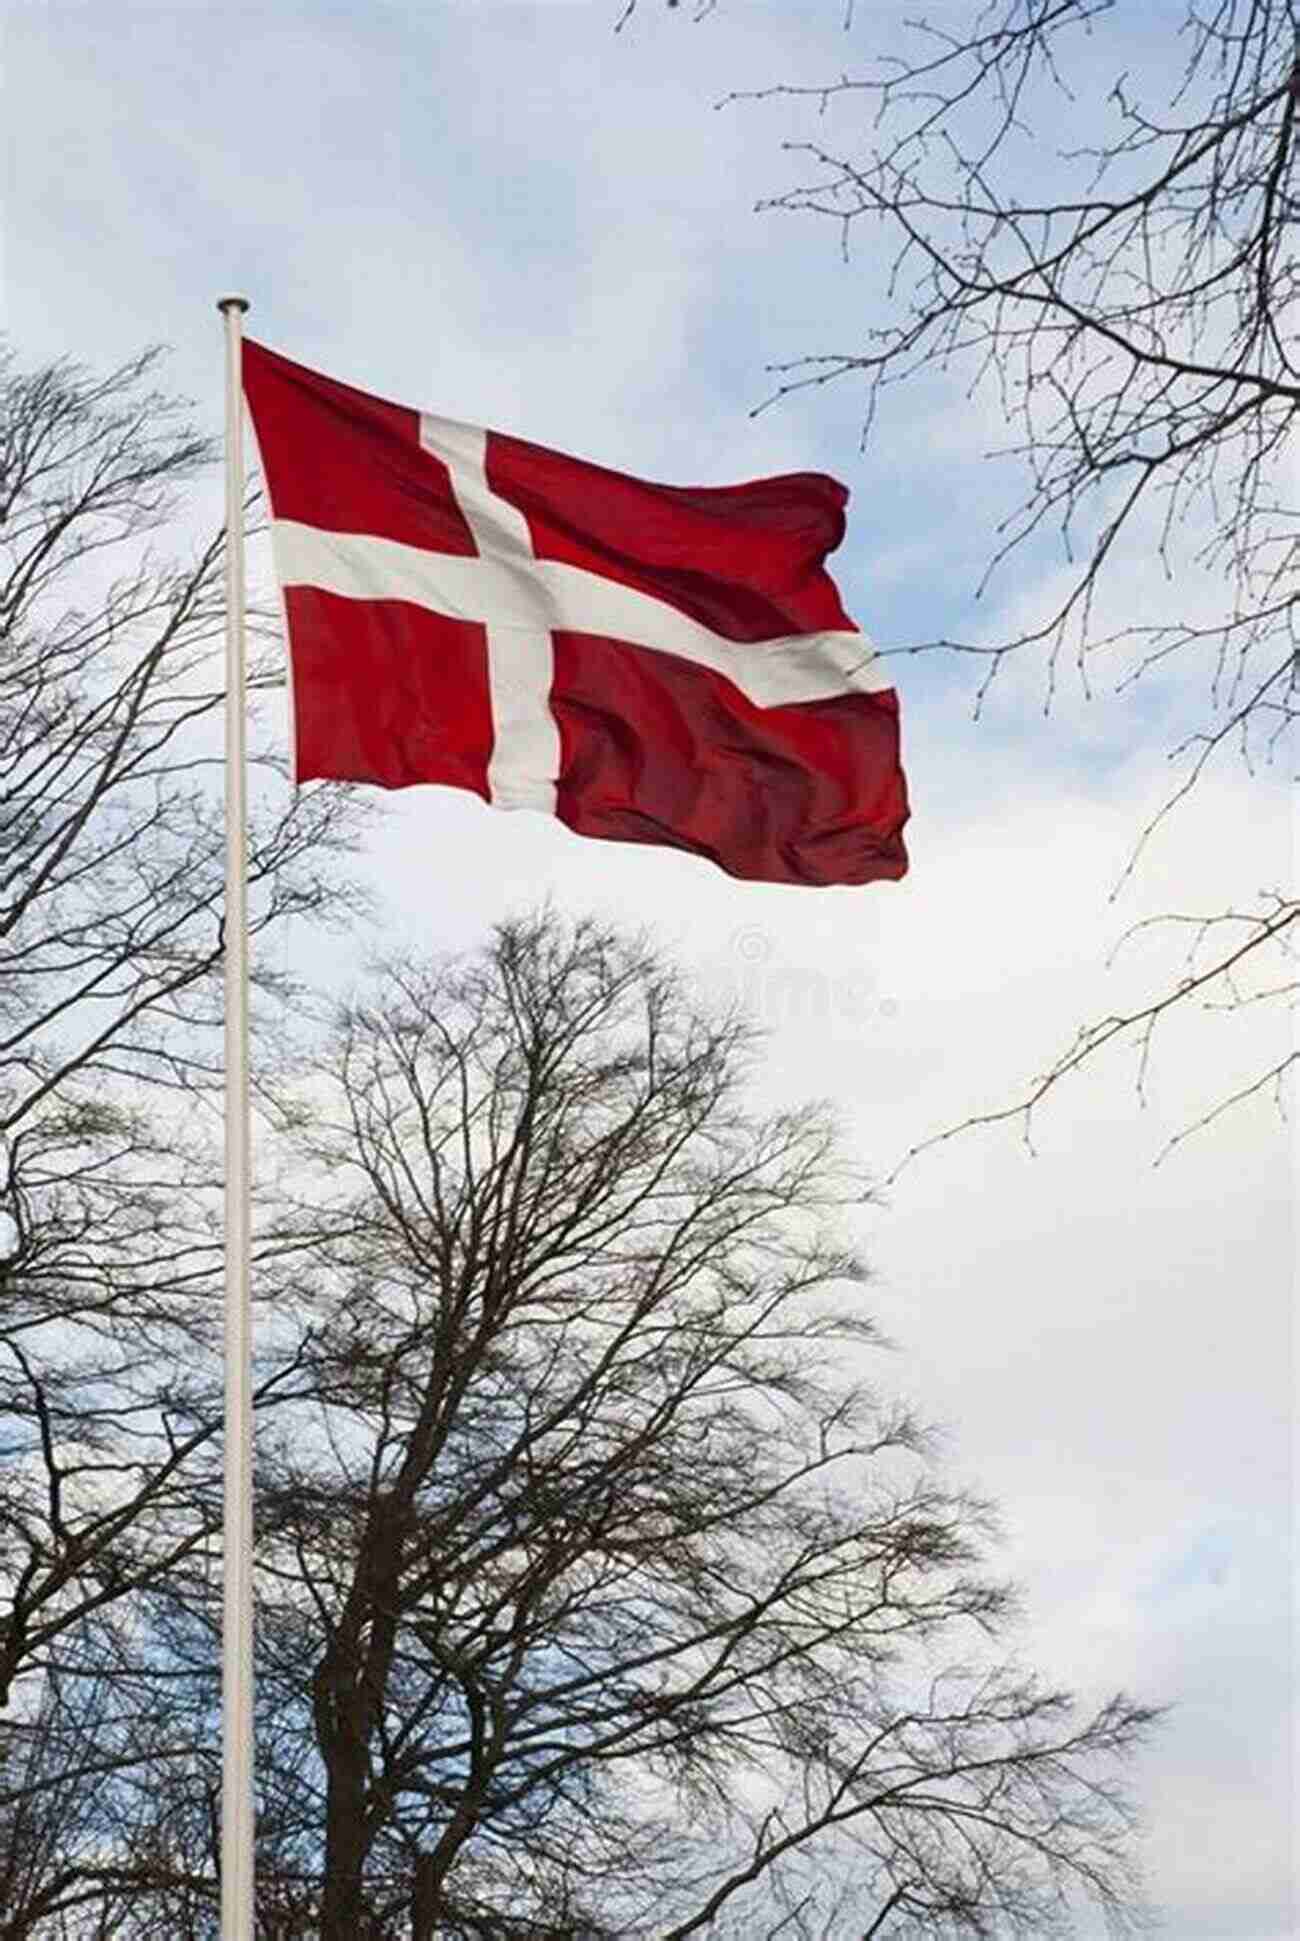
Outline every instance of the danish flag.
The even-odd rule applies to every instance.
[[[898,700],[868,642],[845,613],[824,562],[843,537],[847,489],[825,474],[804,473],[712,488],[653,484],[514,438],[396,405],[316,373],[246,339],[242,379],[264,471],[288,634],[297,776],[401,787],[431,783],[471,790],[496,807],[547,812],[582,836],[674,846],[704,856],[735,877],[785,883],[856,884],[904,875],[907,797],[899,761]]]

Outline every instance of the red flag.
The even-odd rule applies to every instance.
[[[843,538],[846,488],[813,472],[712,489],[652,484],[507,436],[420,413],[368,395],[244,341],[244,388],[260,449],[289,634],[297,777],[371,782],[390,789],[425,782],[471,789],[496,806],[551,812],[580,835],[671,845],[705,856],[736,877],[789,883],[856,884],[905,874],[906,787],[899,764],[897,699],[868,643],[845,613],[823,560]]]

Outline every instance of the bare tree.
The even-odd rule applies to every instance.
[[[305,1888],[318,1879],[321,1937],[682,1937],[699,1933],[833,1935],[1066,1933],[1075,1891],[1124,1925],[1133,1892],[1128,1817],[1112,1768],[1136,1747],[1152,1715],[1119,1697],[1089,1717],[1002,1661],[1010,1595],[980,1568],[989,1521],[984,1505],[935,1481],[913,1416],[879,1399],[862,1380],[878,1339],[862,1305],[863,1266],[836,1230],[862,1192],[816,1109],[757,1119],[743,1105],[750,1044],[737,1021],[698,1015],[652,953],[605,931],[545,917],[505,925],[480,960],[391,971],[372,997],[344,1012],[331,1050],[285,1105],[299,1205],[279,1220],[283,1273],[272,1304],[311,1399],[278,1409],[259,1446],[260,1694],[275,1733],[260,1770],[286,1840],[297,1797]]]
[[[1295,221],[1300,15],[1293,0],[1188,0],[1183,19],[1108,0],[974,0],[933,22],[896,20],[908,49],[812,88],[777,83],[762,94],[834,107],[837,128],[859,107],[850,140],[787,143],[806,179],[760,206],[829,221],[846,255],[883,270],[875,315],[855,346],[777,367],[777,395],[843,381],[865,390],[864,443],[936,377],[993,399],[1014,436],[1004,455],[1019,463],[1026,496],[990,536],[991,574],[1014,554],[1044,559],[1043,542],[1059,533],[1066,574],[1040,615],[1003,640],[921,642],[902,652],[951,651],[985,662],[980,698],[1011,656],[1042,652],[1049,704],[1063,660],[1072,657],[1085,684],[1179,673],[1208,706],[1174,750],[1180,778],[1136,844],[1130,870],[1156,827],[1224,752],[1236,747],[1251,766],[1279,759],[1296,716],[1298,531],[1294,488],[1286,470],[1300,399],[1294,332],[1300,273],[1287,240]],[[1297,904],[1292,884],[1257,892],[1253,870],[1232,908],[1162,918],[1185,952],[1146,1002],[1088,1024],[1019,1101],[981,1121],[1029,1114],[1059,1080],[1112,1043],[1136,1047],[1141,1081],[1158,1027],[1176,1008],[1237,1009],[1294,1001]],[[1211,1100],[1198,1126],[1244,1098],[1281,1086],[1297,1055],[1284,1028],[1277,1049],[1230,1098]],[[879,43],[880,12],[849,3],[843,22]],[[1132,609],[1133,587],[1164,606],[1153,618]],[[1061,118],[1082,129],[1079,147],[1061,151]],[[1159,37],[1155,59],[1125,37]]]
[[[82,1908],[88,1890],[79,1870],[80,1855],[94,1838],[97,1785],[102,1776],[97,1750],[109,1735],[86,1715],[98,1711],[106,1696],[104,1686],[92,1676],[75,1681],[69,1694],[58,1676],[45,1680],[28,1719],[0,1719],[0,1936],[3,1941],[24,1941],[43,1930],[50,1934]],[[96,1901],[102,1894],[98,1883],[89,1892]]]
[[[67,363],[28,372],[10,356],[0,367],[0,1569],[0,1707],[13,1703],[12,1737],[43,1721],[40,1756],[22,1767],[55,1789],[43,1806],[27,1780],[8,1804],[23,1825],[53,1814],[61,1785],[51,1735],[58,1720],[94,1725],[96,1707],[76,1692],[103,1689],[103,1664],[85,1658],[86,1626],[165,1579],[219,1527],[214,1442],[220,1422],[218,1362],[209,1349],[220,1286],[220,1240],[206,1096],[220,1077],[223,845],[220,719],[221,535],[180,563],[159,551],[214,452],[177,405],[151,389],[152,351],[101,377]],[[250,857],[255,933],[265,939],[289,916],[324,921],[343,901],[334,870],[356,812],[338,791],[291,796],[272,756],[262,747]],[[113,1689],[126,1693],[142,1668],[126,1625]],[[101,1771],[95,1748],[63,1733],[69,1773]],[[264,1008],[286,993],[261,957]],[[144,1758],[125,1735],[113,1762]]]
[[[0,1941],[102,1941],[131,1931],[132,1908],[141,1899],[154,1913],[154,1930],[188,1941],[211,1932],[211,1869],[194,1867],[194,1839],[186,1849],[164,1837],[176,1817],[177,1776],[187,1779],[203,1732],[211,1741],[197,1756],[211,1767],[218,1756],[209,1719],[196,1720],[157,1662],[144,1659],[131,1635],[142,1615],[133,1600],[123,1599],[108,1613],[81,1622],[43,1678],[25,1680],[19,1700],[0,1721]],[[184,1919],[187,1910],[200,1912],[202,1925]]]

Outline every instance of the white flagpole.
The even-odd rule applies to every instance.
[[[240,296],[227,296],[217,303],[225,322],[226,360],[225,508],[226,688],[225,741],[226,835],[225,926],[225,1198],[223,1608],[221,1890],[221,1941],[254,1941],[252,1470],[250,1239],[251,1210],[246,883],[246,717],[243,424],[241,319],[249,304]]]

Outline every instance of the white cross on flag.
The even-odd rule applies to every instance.
[[[264,470],[289,638],[297,777],[369,782],[389,789],[428,782],[472,790],[497,807],[543,810],[584,836],[671,845],[705,856],[736,877],[788,883],[856,884],[905,874],[906,791],[898,754],[898,701],[867,641],[845,613],[823,561],[842,539],[847,489],[824,474],[805,473],[712,489],[651,484],[496,432],[477,429],[373,398],[246,340],[242,378]]]

